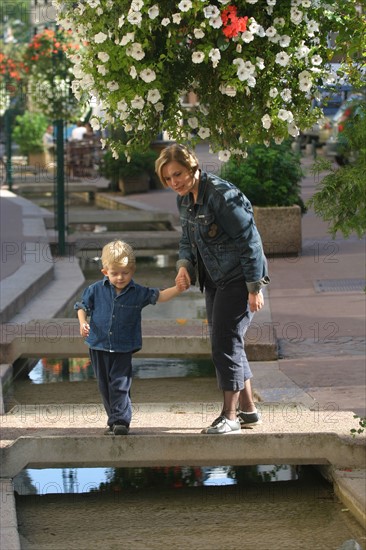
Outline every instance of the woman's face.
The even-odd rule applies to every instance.
[[[198,188],[198,179],[196,179],[191,169],[186,168],[185,166],[176,161],[171,161],[163,166],[162,171],[162,176],[169,187],[181,196],[187,195],[189,192],[196,193]]]

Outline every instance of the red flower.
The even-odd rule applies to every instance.
[[[223,23],[223,33],[227,38],[231,38],[237,36],[241,32],[245,32],[248,19],[248,16],[243,17],[237,17],[237,7],[233,5],[229,5],[221,14],[221,18]]]

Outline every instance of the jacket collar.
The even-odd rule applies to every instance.
[[[195,204],[200,205],[202,205],[204,201],[204,197],[205,191],[207,186],[208,176],[206,172],[201,171],[200,176],[198,193],[197,200]],[[193,206],[193,197],[191,193],[186,194],[183,198],[182,196],[181,205],[182,205],[186,207]]]

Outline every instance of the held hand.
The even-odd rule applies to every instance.
[[[249,292],[248,300],[250,311],[253,312],[259,311],[263,306],[264,304],[264,300],[263,295],[261,290],[258,294],[250,293]]]
[[[90,326],[89,324],[85,322],[80,325],[80,335],[83,337],[87,337],[89,334],[90,330]]]
[[[182,268],[179,271],[177,276],[175,280],[176,285],[179,291],[182,292],[186,290],[190,287],[191,283],[189,275],[186,269]]]

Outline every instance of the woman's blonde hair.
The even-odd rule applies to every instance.
[[[136,262],[135,253],[130,245],[122,241],[116,240],[105,245],[102,250],[102,254],[101,259],[103,268],[105,269],[111,266],[116,265],[122,267],[127,267],[135,268]]]
[[[155,162],[155,170],[160,180],[164,187],[168,187],[162,174],[162,171],[165,165],[173,161],[180,163],[183,166],[194,173],[195,173],[199,166],[199,162],[197,157],[194,152],[189,149],[185,146],[180,144],[172,144],[162,150],[158,158]]]

